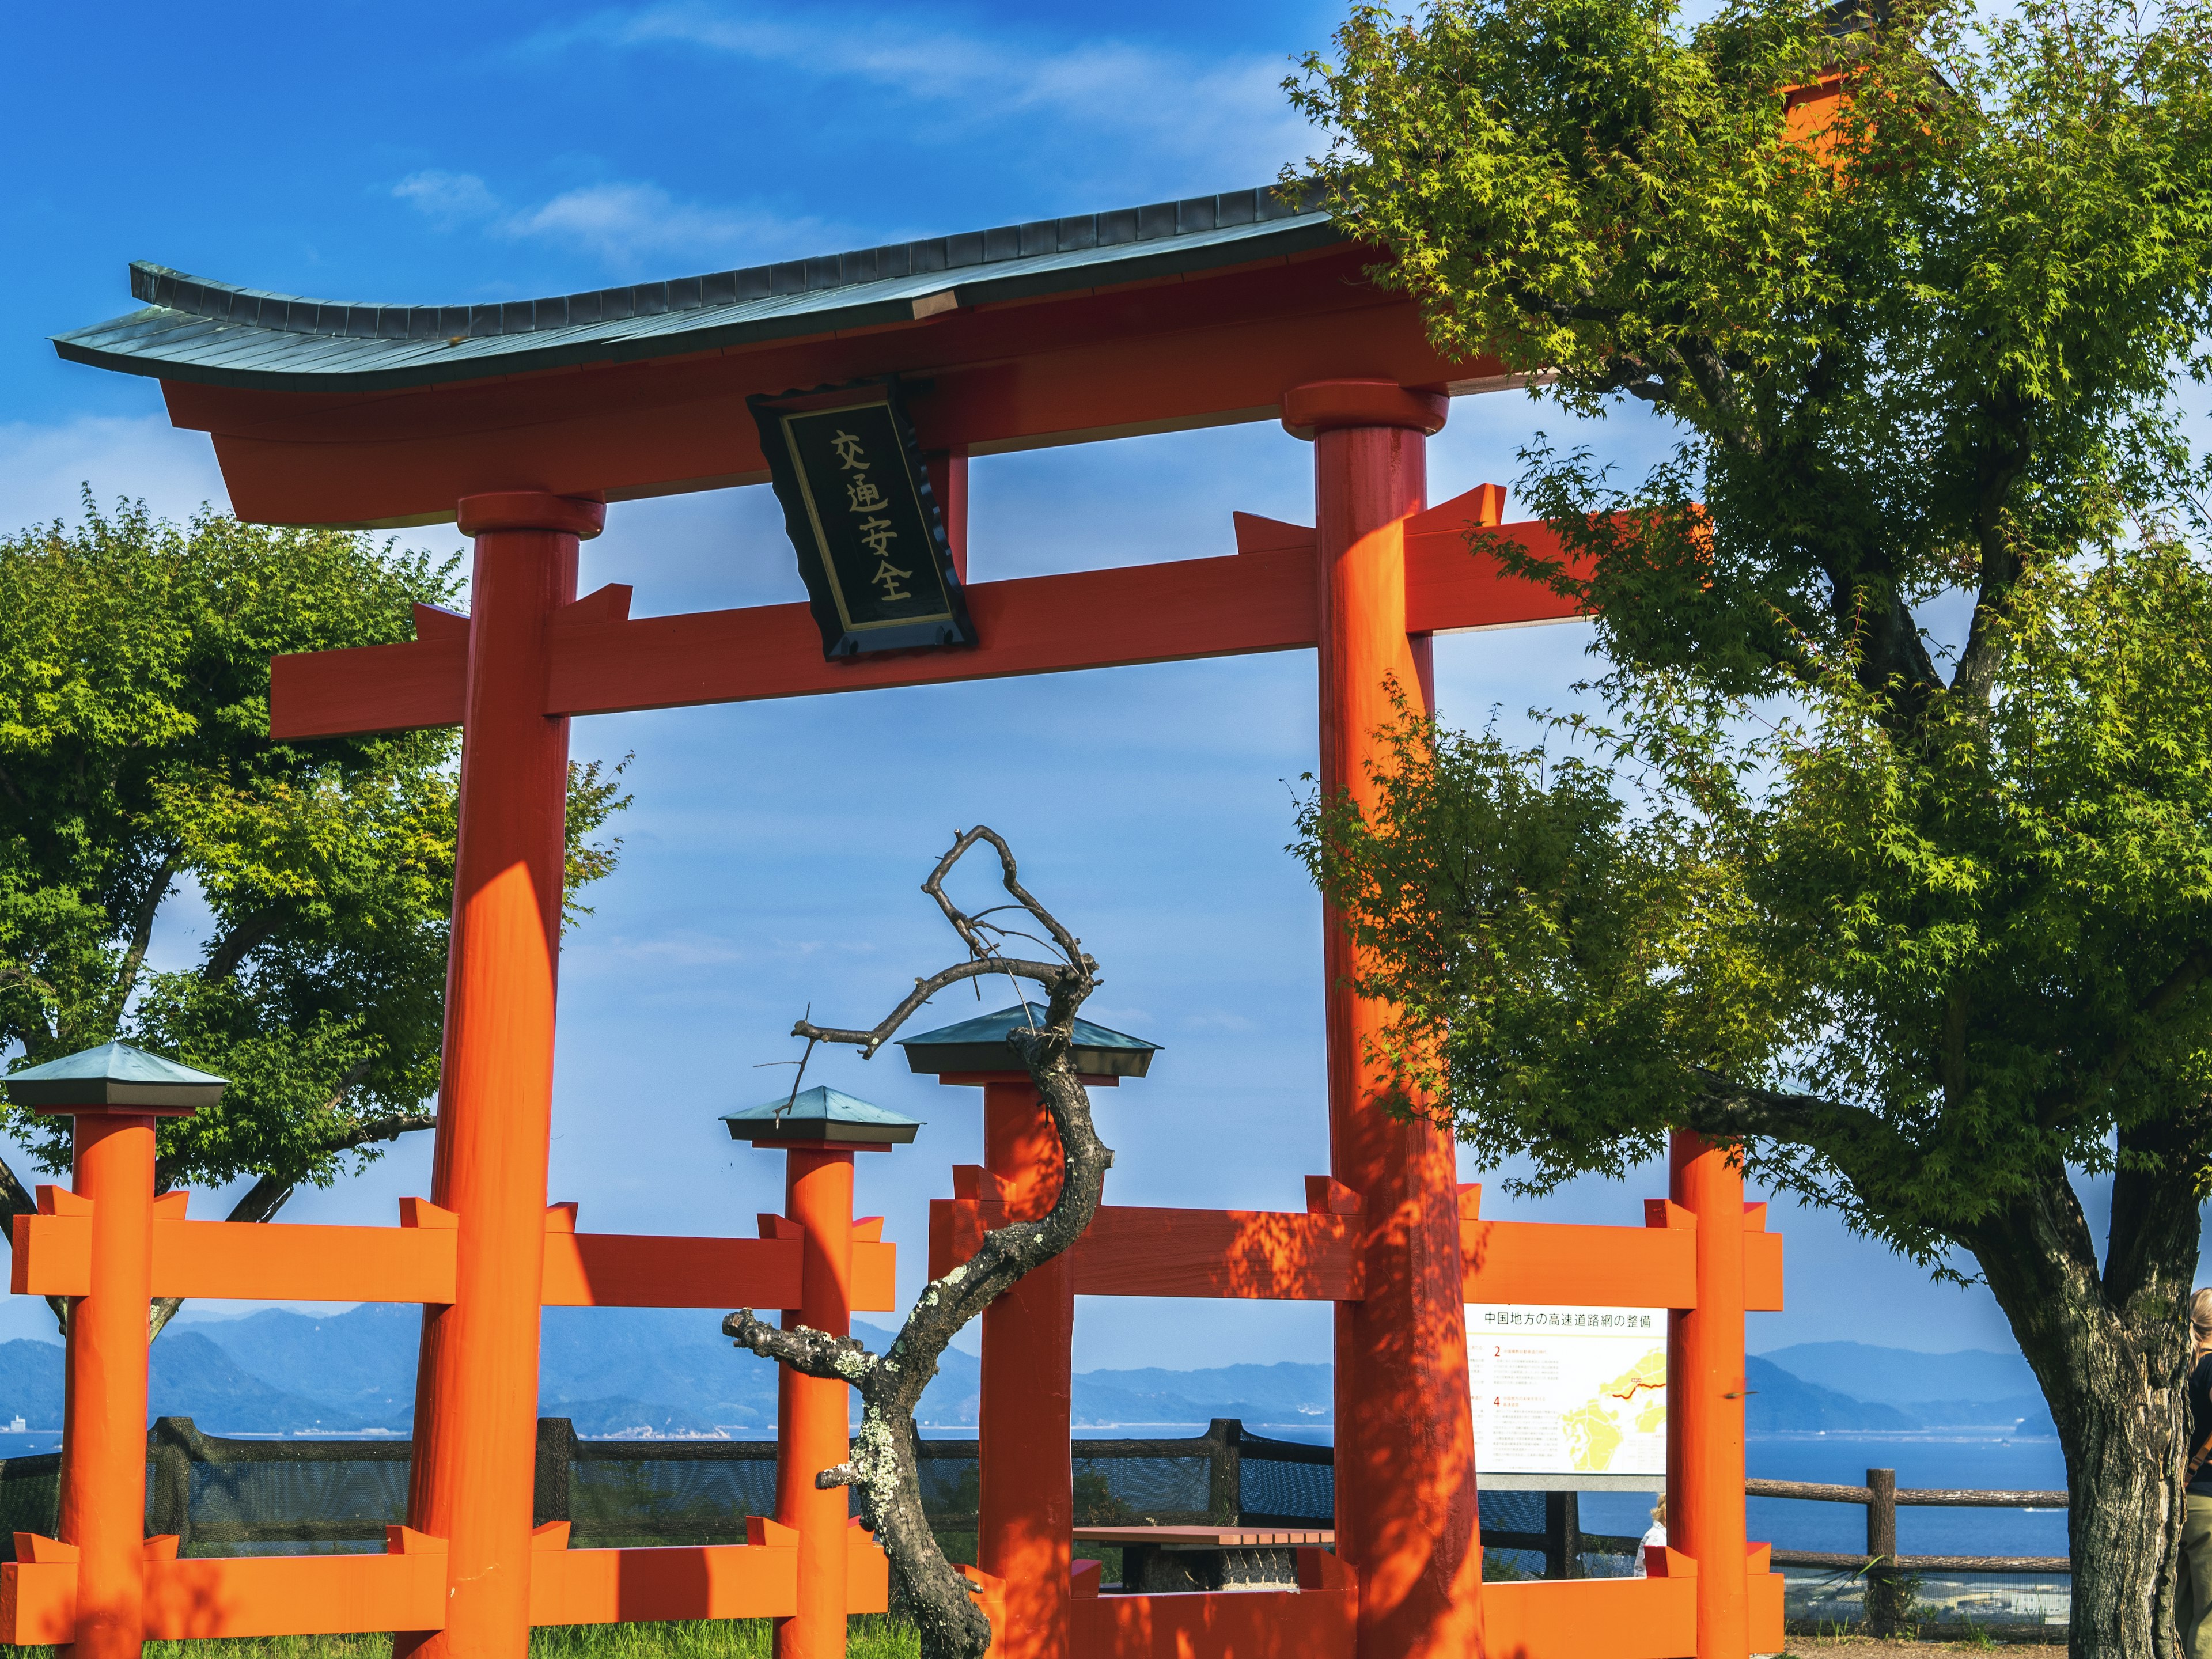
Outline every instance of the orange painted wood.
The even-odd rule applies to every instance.
[[[143,1633],[147,1639],[361,1632],[435,1628],[442,1623],[446,1590],[446,1557],[441,1550],[381,1555],[175,1559],[173,1539],[167,1553],[147,1549],[143,1561]],[[0,1567],[0,1642],[18,1644],[64,1644],[76,1639],[77,1563],[61,1560],[23,1560]]]
[[[808,1376],[778,1367],[775,1519],[798,1536],[797,1602],[793,1617],[777,1622],[771,1635],[775,1659],[847,1659],[848,1577],[850,1553],[848,1492],[817,1486],[817,1474],[848,1461],[850,1388],[841,1379]],[[786,1152],[786,1211],[799,1230],[803,1261],[798,1298],[784,1305],[783,1328],[806,1327],[836,1336],[850,1335],[854,1158],[850,1151],[797,1148]]]
[[[977,1564],[1004,1583],[1005,1633],[991,1650],[997,1659],[1069,1659],[1072,1534],[1075,1510],[1070,1442],[1074,1279],[1070,1259],[1064,1255],[1029,1273],[985,1309],[981,1319]],[[1034,1220],[1048,1212],[1059,1194],[1064,1161],[1057,1133],[1032,1082],[1024,1078],[983,1085],[985,1173],[994,1178],[1004,1212],[1013,1220]]]
[[[544,1305],[698,1308],[750,1306],[776,1309],[797,1304],[802,1250],[799,1239],[696,1238],[547,1231],[543,1295]]]
[[[973,1585],[975,1603],[985,1614],[991,1633],[990,1651],[1002,1651],[1007,1620],[1005,1582],[972,1565],[955,1565],[954,1571]]]
[[[1444,633],[1537,622],[1570,620],[1580,613],[1574,603],[1534,583],[1507,575],[1494,556],[1481,550],[1483,542],[1510,538],[1540,556],[1565,559],[1556,529],[1541,520],[1476,531],[1471,548],[1468,514],[1474,506],[1463,497],[1444,505],[1455,515],[1418,531],[1410,524],[1406,538],[1405,617],[1407,633]],[[1431,509],[1420,518],[1429,519],[1444,509]]]
[[[1548,1304],[1594,1304],[1608,1306],[1679,1308],[1695,1305],[1696,1294],[1694,1231],[1501,1221],[1461,1221],[1465,1302]]]
[[[561,620],[553,630],[546,713],[576,714],[762,699],[1312,647],[1318,634],[1309,538],[1230,556],[971,585],[967,598],[983,643],[970,650],[823,661],[811,613],[800,604],[638,619]],[[466,648],[442,635],[428,642],[277,657],[272,660],[271,734],[276,740],[458,723]],[[1574,613],[1566,601],[1473,555],[1455,526],[1407,538],[1405,608],[1408,632],[1440,632],[1565,618]],[[1534,545],[1557,544],[1546,526],[1535,522],[1499,529]]]
[[[1102,1206],[1087,1231],[1069,1253],[1076,1294],[1224,1298],[1338,1300],[1361,1294],[1357,1216]],[[975,1255],[987,1230],[1004,1224],[1005,1206],[989,1200],[933,1200],[930,1209],[930,1276],[936,1279]]]
[[[451,1555],[444,1627],[395,1639],[397,1659],[526,1659],[529,1617],[534,1462],[568,772],[568,722],[541,713],[552,618],[575,599],[579,542],[604,516],[598,503],[504,492],[493,500],[459,502],[460,522],[478,527],[471,569],[466,702],[458,792],[455,881],[431,1201],[459,1217],[453,1302],[425,1309],[418,1364],[407,1524],[446,1542]]]
[[[74,1639],[78,1567],[76,1561],[17,1561],[0,1565],[0,1642],[18,1645],[64,1644]]]
[[[271,658],[271,737],[276,741],[367,730],[401,730],[458,725],[462,720],[466,657],[465,639],[456,647],[444,642],[395,644],[311,654],[280,655]],[[374,699],[375,725],[359,726],[364,698]]]
[[[1784,1576],[1766,1569],[1766,1562],[1754,1559],[1755,1570],[1747,1574],[1747,1583],[1748,1603],[1749,1651],[1755,1653],[1780,1653],[1786,1648],[1784,1625],[1785,1618]]]
[[[884,1613],[889,1610],[890,1572],[887,1554],[857,1519],[852,1519],[847,1528],[846,1601],[848,1613]]]
[[[1357,1639],[1361,1654],[1401,1659],[1460,1659],[1479,1632],[1482,1588],[1454,1146],[1440,1128],[1390,1110],[1391,1079],[1374,1056],[1394,1011],[1355,992],[1359,969],[1350,936],[1334,913],[1324,915],[1324,1021],[1331,1176],[1362,1197],[1363,1298],[1334,1303],[1338,1552],[1360,1577]],[[1407,526],[1425,506],[1425,439],[1405,426],[1347,425],[1318,431],[1314,444],[1320,793],[1374,808],[1376,763],[1389,753],[1376,733],[1395,719],[1394,692],[1420,711],[1426,678],[1408,635]],[[1301,415],[1317,427],[1369,413],[1364,391],[1312,386],[1301,393]]]
[[[530,1558],[529,1622],[534,1626],[744,1618],[788,1618],[796,1610],[798,1597],[798,1549],[794,1540],[777,1544],[572,1550],[535,1553]]]
[[[155,1220],[153,1294],[208,1298],[447,1304],[454,1298],[456,1232],[446,1230]],[[544,1305],[726,1308],[741,1304],[774,1308],[796,1299],[799,1257],[798,1242],[547,1232]],[[10,1285],[17,1294],[82,1295],[90,1282],[90,1220],[87,1214],[16,1217]],[[854,1308],[869,1312],[896,1310],[896,1246],[864,1239],[853,1246]]]
[[[1687,1659],[1697,1650],[1695,1578],[1648,1577],[1584,1580],[1489,1582],[1483,1585],[1483,1653],[1521,1659]],[[1782,1646],[1778,1632],[1772,1652]]]
[[[1269,1299],[1344,1300],[1362,1294],[1357,1218],[1331,1214],[1188,1210],[1134,1206],[1102,1206],[1091,1225],[1071,1253],[1079,1295],[1164,1296]]]
[[[156,1122],[153,1115],[110,1112],[79,1115],[73,1124],[73,1194],[91,1206],[91,1271],[87,1290],[72,1305],[65,1375],[58,1537],[78,1552],[74,1601],[76,1659],[138,1659],[145,1593],[143,1516],[149,1344],[147,1308],[151,1292]]]
[[[1154,1595],[1113,1595],[1073,1602],[1071,1632],[1073,1659],[1352,1659],[1358,1596],[1348,1589]],[[1526,1659],[1547,1659],[1532,1652]],[[1490,1650],[1502,1656],[1510,1650]]]
[[[448,1304],[455,1297],[457,1231],[451,1230],[179,1220],[158,1220],[154,1226],[154,1294],[198,1299],[245,1299]]]
[[[1697,1305],[1670,1315],[1668,1387],[1668,1547],[1698,1563],[1695,1582],[1697,1659],[1741,1659],[1750,1650],[1750,1604],[1746,1576],[1746,1453],[1745,1213],[1742,1172],[1728,1151],[1679,1129],[1669,1135],[1670,1200],[1696,1218],[1694,1230],[1664,1229],[1695,1241]]]
[[[91,1278],[92,1223],[88,1211],[64,1214],[18,1215],[13,1218],[10,1286],[14,1294],[82,1295],[88,1289]]]
[[[145,1633],[149,1640],[437,1629],[444,1621],[447,1562],[442,1553],[319,1556],[212,1558],[150,1562],[146,1565]]]
[[[1286,386],[1349,374],[1383,375],[1409,386],[1481,380],[1500,372],[1493,361],[1447,364],[1427,343],[1414,307],[1362,279],[1374,251],[1340,247],[1236,267],[1011,303],[963,307],[926,320],[642,362],[612,362],[389,392],[282,392],[165,382],[173,422],[210,432],[236,512],[267,522],[368,525],[448,521],[460,496],[519,486],[617,499],[758,480],[766,473],[745,395],[897,373],[910,380],[909,403],[923,449],[969,454],[1273,416]]]
[[[775,1310],[798,1302],[801,1255],[799,1239],[756,1239],[549,1232],[545,1237],[544,1305],[726,1309],[743,1305]],[[853,1245],[854,1310],[860,1311],[895,1310],[896,1245],[878,1241],[858,1241]]]
[[[1746,1311],[1781,1311],[1784,1308],[1784,1237],[1762,1231],[1747,1231],[1744,1239],[1744,1290]]]

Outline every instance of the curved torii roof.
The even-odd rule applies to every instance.
[[[236,287],[139,261],[131,267],[131,292],[145,307],[108,321],[52,337],[62,357],[101,368],[194,384],[298,391],[395,389],[599,362],[623,362],[902,322],[964,307],[1213,269],[1343,242],[1326,213],[1264,188],[883,246],[877,248],[534,300],[452,306],[332,301]]]
[[[1378,251],[1354,243],[1299,189],[1265,187],[545,299],[466,306],[365,304],[301,298],[199,279],[149,264],[131,268],[139,311],[53,337],[64,358],[161,380],[173,424],[210,433],[235,512],[247,520],[387,528],[453,520],[460,497],[526,489],[612,501],[766,481],[748,397],[896,375],[925,451],[958,457],[1274,417],[1287,388],[1316,380],[1370,378],[1462,392],[1499,384],[1497,362],[1447,363],[1430,347],[1412,301],[1368,281]]]

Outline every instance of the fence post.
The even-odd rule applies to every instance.
[[[1209,1443],[1209,1489],[1208,1509],[1215,1525],[1238,1525],[1241,1516],[1241,1419],[1211,1419],[1205,1439]]]
[[[1870,1495],[1866,1511],[1866,1550],[1870,1561],[1866,1574],[1863,1626],[1869,1635],[1891,1636],[1901,1632],[1905,1624],[1910,1596],[1894,1563],[1897,1553],[1896,1477],[1894,1469],[1867,1469],[1865,1481]]]
[[[147,1535],[173,1534],[178,1538],[179,1555],[188,1553],[191,1539],[190,1494],[191,1489],[191,1443],[196,1433],[191,1419],[165,1417],[157,1419],[148,1432],[149,1457],[153,1468],[145,1522]]]
[[[1583,1577],[1577,1493],[1573,1492],[1547,1492],[1543,1494],[1545,1508],[1544,1547],[1545,1561],[1544,1577],[1548,1579],[1565,1579]]]
[[[538,1422],[533,1490],[533,1527],[550,1522],[572,1521],[572,1466],[576,1439],[571,1419],[564,1418],[540,1418]]]

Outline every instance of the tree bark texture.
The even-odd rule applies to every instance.
[[[2187,1304],[2198,1256],[2198,1206],[2185,1181],[2118,1176],[2106,1266],[2100,1273],[2091,1233],[2065,1169],[2052,1164],[2035,1188],[1975,1229],[1966,1239],[2037,1377],[2051,1413],[2067,1468],[2073,1588],[2069,1654],[2075,1659],[2173,1659],[2186,1437]]]

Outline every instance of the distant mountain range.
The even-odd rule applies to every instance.
[[[412,1307],[367,1304],[326,1318],[273,1310],[239,1319],[179,1320],[153,1346],[150,1414],[189,1417],[209,1433],[409,1432],[421,1314]],[[713,1315],[678,1310],[548,1309],[543,1328],[541,1413],[570,1418],[580,1435],[773,1435],[775,1382],[769,1364],[732,1347]],[[1843,1341],[1797,1345],[1747,1359],[1751,1432],[1901,1431],[1950,1427],[2002,1427],[2032,1435],[2050,1432],[2048,1416],[2023,1360],[1984,1350],[1929,1355]],[[1329,1427],[1334,1410],[1330,1366],[1289,1362],[1189,1370],[1149,1368],[1088,1371],[1073,1380],[1076,1432],[1105,1436],[1234,1416],[1251,1425]],[[19,1339],[0,1344],[0,1419],[20,1413],[35,1430],[60,1423],[63,1351],[54,1343]],[[977,1360],[955,1349],[923,1397],[922,1427],[942,1433],[973,1428],[981,1381]],[[879,1347],[890,1334],[859,1324],[854,1334]]]
[[[1930,1353],[1844,1341],[1792,1345],[1756,1358],[1806,1384],[1862,1401],[1885,1401],[1919,1428],[2015,1426],[2022,1435],[2047,1435],[2054,1432],[2038,1382],[2022,1355],[1982,1350]]]

